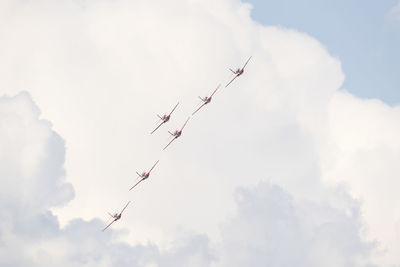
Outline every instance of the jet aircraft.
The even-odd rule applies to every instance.
[[[189,117],[180,130],[176,130],[174,131],[176,132],[172,133],[168,131],[173,137],[173,139],[165,146],[163,150],[164,150],[176,139],[181,136],[183,128],[184,128],[188,121],[189,121],[190,117]]]
[[[112,223],[110,223],[101,231],[104,231],[116,221],[120,219],[124,210],[125,210],[128,205],[129,205],[130,201],[129,201],[119,214],[118,213],[114,213],[114,215],[113,215],[109,213],[108,213],[113,219],[114,220],[110,222]]]
[[[162,121],[151,133],[151,134],[155,132],[159,127],[168,121],[169,121],[171,115],[176,108],[179,104],[179,101],[168,115],[166,114],[165,114],[162,116],[161,116],[157,114],[157,116],[161,119],[158,121]]]
[[[148,172],[144,172],[141,174],[140,175],[137,171],[136,173],[138,174],[138,178],[142,178],[140,180],[129,189],[129,191],[131,190],[137,185],[144,180],[148,178],[150,174],[153,169],[157,164],[160,161],[158,160]]]
[[[205,96],[206,97],[202,98],[199,96],[199,97],[202,101],[203,103],[197,110],[192,113],[192,116],[198,111],[205,105],[209,103],[212,99],[212,97],[216,92],[219,89],[220,85],[218,85],[218,86],[214,91],[209,97]]]
[[[234,80],[242,74],[243,74],[244,70],[244,69],[249,61],[250,61],[251,57],[251,55],[248,60],[247,60],[245,64],[241,69],[239,68],[234,71],[235,70],[230,69],[231,72],[235,74],[234,78],[224,87],[226,88],[230,83],[234,82],[232,81]]]

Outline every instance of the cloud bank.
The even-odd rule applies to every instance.
[[[238,206],[238,213],[234,218],[224,225],[223,232],[223,252],[224,266],[359,266],[365,266],[373,245],[361,241],[360,232],[362,222],[358,203],[346,194],[343,189],[337,188],[326,192],[327,196],[324,200],[319,202],[297,199],[278,186],[266,183],[262,183],[251,189],[239,189],[236,193],[236,199]]]
[[[48,209],[55,205],[63,205],[73,197],[73,187],[64,181],[65,172],[63,167],[65,150],[64,141],[53,131],[50,122],[39,119],[40,112],[27,93],[23,92],[14,97],[1,97],[0,102],[0,111],[2,135],[1,142],[3,148],[1,158],[8,161],[1,170],[3,189],[0,218],[2,219],[0,241],[2,248],[0,259],[2,266],[155,266],[209,266],[213,263],[219,266],[262,266],[266,265],[282,266],[358,266],[362,259],[366,258],[372,246],[361,241],[360,230],[359,204],[352,199],[341,189],[332,190],[323,202],[298,201],[280,187],[266,183],[258,184],[254,189],[237,189],[235,200],[238,206],[237,214],[222,225],[222,241],[216,250],[210,248],[208,236],[193,234],[186,234],[177,238],[168,250],[162,250],[154,244],[132,245],[115,240],[119,234],[113,230],[103,233],[99,231],[105,224],[97,219],[89,221],[74,219],[61,229],[57,217]],[[17,170],[24,170],[24,174],[16,175]]]
[[[64,158],[65,150],[64,142],[58,134],[53,131],[50,122],[39,119],[40,112],[38,108],[33,102],[28,93],[24,92],[12,97],[0,97],[1,158],[3,163],[0,170],[2,186],[0,209],[0,218],[2,222],[0,226],[1,266],[153,266],[207,266],[215,258],[208,245],[208,237],[200,235],[191,235],[181,239],[171,248],[167,251],[160,250],[156,245],[152,244],[131,246],[115,240],[119,233],[101,232],[104,223],[98,219],[87,221],[80,219],[75,219],[69,222],[67,226],[61,229],[57,217],[48,209],[56,205],[65,205],[67,201],[71,200],[74,194],[71,184],[65,182]]]

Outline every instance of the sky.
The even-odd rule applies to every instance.
[[[319,40],[328,50],[332,55],[340,59],[346,77],[343,87],[348,91],[362,98],[377,98],[389,104],[394,105],[400,103],[400,92],[398,88],[400,78],[398,70],[400,66],[400,55],[398,47],[400,47],[400,30],[398,5],[396,10],[396,0],[376,1],[372,0],[362,1],[352,1],[340,0],[332,1],[304,0],[300,1],[292,0],[276,1],[250,0],[246,2],[253,4],[252,18],[264,25],[275,25],[294,29],[308,34]]]
[[[400,167],[400,111],[392,85],[396,85],[395,62],[381,61],[391,78],[385,79],[377,72],[374,81],[381,91],[362,86],[372,84],[368,70],[353,72],[351,66],[366,64],[360,56],[348,58],[349,48],[344,50],[325,39],[321,29],[306,29],[301,21],[261,21],[260,17],[265,7],[236,0],[205,0],[138,1],[116,0],[55,2],[50,0],[0,2],[0,74],[0,262],[1,266],[337,266],[400,266],[400,203],[398,195]],[[400,20],[400,2],[382,2],[376,10],[385,15],[385,27],[392,25],[394,32]],[[168,132],[180,128],[189,116],[189,121],[180,137],[166,151],[161,150],[171,140]],[[252,55],[243,75],[225,88],[232,75],[228,68],[239,68]],[[131,201],[120,220],[102,232],[109,219],[107,212],[118,212]],[[218,84],[222,84],[210,103],[191,116],[200,103],[198,97],[211,94]],[[160,115],[168,113],[178,102],[178,106],[168,122],[151,135]],[[147,170],[160,160],[148,179],[129,191],[139,173]],[[338,9],[332,6],[324,12],[333,17],[341,16]],[[310,10],[319,10],[320,4],[309,1]],[[382,26],[377,22],[370,21],[371,32]],[[375,42],[391,42],[386,35]],[[348,41],[344,35],[336,35],[336,40]],[[350,7],[348,20],[354,13]],[[354,46],[362,37],[354,38]]]

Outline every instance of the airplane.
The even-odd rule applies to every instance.
[[[184,128],[188,121],[189,121],[190,117],[189,117],[185,123],[179,131],[177,130],[176,129],[174,133],[172,133],[168,131],[173,137],[173,139],[165,146],[163,150],[164,150],[176,139],[181,136],[183,128]]]
[[[244,72],[244,69],[247,64],[250,60],[252,56],[250,56],[248,60],[247,60],[245,64],[241,69],[239,68],[234,71],[231,69],[229,70],[235,74],[235,76],[225,87],[225,88],[231,83]]]
[[[108,213],[113,219],[113,221],[106,226],[102,231],[104,231],[116,221],[120,219],[122,215],[123,211],[124,211],[131,201],[129,201],[119,214],[117,213],[116,212],[113,216],[112,214]]]
[[[147,173],[145,172],[144,172],[141,174],[140,175],[137,171],[136,173],[138,174],[138,178],[140,177],[141,179],[134,185],[129,189],[129,191],[131,190],[137,185],[141,182],[149,177],[150,173],[157,164],[159,161],[158,159],[157,161],[153,166]]]
[[[205,105],[209,103],[212,99],[212,97],[216,92],[219,89],[220,85],[218,85],[218,86],[210,96],[211,97],[204,96],[206,97],[202,98],[199,95],[199,97],[203,102],[203,103],[197,110],[192,113],[192,116]]]
[[[151,134],[155,132],[159,127],[168,121],[169,121],[171,115],[176,108],[179,104],[179,101],[168,115],[164,114],[161,118],[161,116],[157,114],[157,115],[160,119],[160,121],[162,120],[161,124],[158,125],[151,133]]]

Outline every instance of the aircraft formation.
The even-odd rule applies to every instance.
[[[173,108],[170,113],[162,115],[164,116],[157,115],[159,119],[157,127],[149,134],[152,134],[158,130],[163,124],[167,123],[170,119],[172,114],[175,110],[179,104],[179,101]],[[129,190],[129,191],[133,189],[140,183],[148,178],[149,178],[151,172],[156,166],[160,162],[157,160],[153,166],[147,172],[145,171],[141,174],[137,172],[135,173],[138,175],[136,181],[137,181]],[[101,231],[104,231],[121,218],[124,211],[130,203],[132,201],[128,201],[128,202],[121,211],[120,213],[115,212],[114,214],[108,213],[112,221]],[[192,114],[192,116],[198,112],[202,108],[206,105],[210,103],[214,94],[219,90],[220,86],[219,84],[210,96],[206,96],[203,98],[199,96],[202,102],[202,103]],[[248,63],[253,56],[250,56],[242,68],[237,68],[236,70],[228,69],[235,75],[225,86],[225,88],[229,86],[236,78],[243,74],[245,68]],[[169,142],[163,149],[164,150],[175,140],[181,136],[184,128],[189,121],[190,117],[188,118],[181,128],[178,130],[176,130],[172,133],[168,131],[172,138]]]

